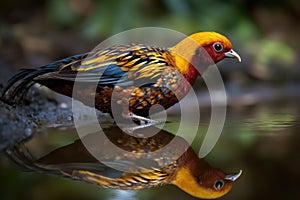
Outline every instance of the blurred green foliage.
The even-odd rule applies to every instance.
[[[299,42],[298,37],[300,28],[295,25],[300,15],[300,2],[295,0],[279,1],[264,0],[260,1],[242,0],[131,0],[124,1],[116,0],[22,0],[0,1],[1,29],[10,28],[20,33],[20,27],[30,32],[30,38],[40,30],[47,32],[67,33],[69,42],[66,46],[73,50],[75,45],[74,40],[78,42],[78,35],[88,41],[100,41],[116,33],[133,28],[151,26],[169,28],[188,34],[200,31],[216,31],[227,35],[243,58],[243,64],[247,66],[247,73],[257,78],[265,80],[280,79],[282,72],[289,74],[298,71],[297,63],[299,48]],[[41,48],[36,50],[40,52]]]
[[[165,0],[157,1],[143,0],[145,1],[133,0],[124,1],[116,0],[103,0],[95,1],[89,0],[85,1],[71,0],[52,0],[46,2],[46,9],[50,20],[62,28],[73,26],[79,26],[84,34],[88,37],[107,36],[132,28],[144,26],[160,26],[188,33],[203,30],[214,30],[223,32],[231,30],[248,18],[239,8],[239,4],[230,4],[230,1],[219,1],[177,0]]]
[[[39,61],[44,53],[49,62],[53,58],[70,55],[81,51],[80,47],[91,41],[96,43],[112,35],[131,28],[150,26],[169,28],[188,34],[199,31],[215,31],[220,32],[228,36],[243,59],[243,66],[235,70],[230,70],[230,74],[240,71],[247,75],[264,80],[290,79],[296,75],[300,81],[299,59],[300,43],[299,39],[300,31],[299,23],[300,13],[300,0],[141,0],[12,0],[0,1],[0,66],[3,70],[1,62],[7,62],[9,66],[23,66],[27,64],[25,60],[34,60],[29,64],[36,64],[45,63],[45,60]],[[265,199],[269,199],[271,194],[273,199],[288,199],[287,195],[298,194],[299,161],[297,151],[299,144],[299,106],[296,102],[297,106],[287,104],[288,110],[278,111],[280,104],[268,110],[250,108],[251,115],[238,113],[233,117],[229,117],[221,139],[212,153],[210,160],[218,163],[218,167],[233,170],[241,167],[247,173],[236,187],[237,189],[223,199]],[[1,157],[0,162],[1,191],[1,199],[83,199],[110,198],[114,192],[82,183],[77,183],[43,175],[22,173],[9,165],[5,159]],[[157,199],[192,198],[171,186],[151,189],[137,193],[142,199]],[[203,125],[198,129],[201,133],[206,131],[207,127]],[[166,127],[169,131],[177,130],[173,123],[172,127]],[[203,139],[200,133],[194,145]],[[270,161],[270,155],[279,157]],[[290,138],[286,133],[292,133]],[[279,158],[282,153],[285,157]],[[270,162],[271,166],[265,167]],[[294,175],[297,171],[298,176]]]

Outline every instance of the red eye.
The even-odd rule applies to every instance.
[[[215,43],[213,46],[214,50],[217,52],[221,52],[223,50],[223,46],[219,43]]]

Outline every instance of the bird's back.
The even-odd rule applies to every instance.
[[[123,103],[121,97],[127,96],[133,100],[129,102],[129,106],[140,115],[146,116],[150,107],[154,104],[160,104],[166,108],[171,106],[178,101],[170,90],[178,89],[178,81],[181,75],[174,67],[173,59],[170,51],[166,49],[139,44],[132,44],[128,45],[119,45],[110,47],[106,49],[84,54],[79,54],[68,58],[62,59],[36,69],[25,69],[11,79],[3,94],[4,97],[9,89],[13,87],[11,94],[7,99],[13,99],[20,93],[33,83],[39,83],[57,92],[71,97],[74,96],[83,97],[82,101],[89,106],[93,101],[94,95],[96,99],[95,107],[104,112],[111,112],[111,96],[114,89],[118,92],[116,98],[120,98],[117,104],[128,104],[128,101]],[[74,95],[73,88],[75,82],[78,87],[77,94]]]

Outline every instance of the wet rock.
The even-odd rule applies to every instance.
[[[56,125],[68,125],[73,124],[72,117],[72,111],[67,108],[63,108],[58,105],[63,103],[57,101],[55,98],[50,98],[44,93],[46,92],[33,87],[24,98],[25,99],[19,101],[16,105],[9,105],[1,101],[0,102],[0,151],[6,147],[15,143],[23,140],[29,138],[39,131],[45,128],[50,127],[55,124]],[[0,85],[0,93],[2,90],[4,85]]]

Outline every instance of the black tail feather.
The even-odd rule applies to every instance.
[[[27,91],[34,83],[34,78],[35,78],[40,75],[48,73],[54,71],[53,69],[49,68],[41,68],[37,69],[24,69],[9,80],[7,85],[4,89],[1,96],[2,101],[6,101],[5,102],[10,104],[14,103],[16,97],[20,94],[24,94],[24,91]]]
[[[20,95],[19,94],[19,93],[23,93],[27,88],[32,86],[35,81],[33,80],[37,77],[48,73],[51,72],[59,71],[63,66],[73,64],[80,64],[81,60],[85,58],[88,54],[78,54],[74,56],[73,56],[53,62],[49,64],[43,66],[37,69],[21,69],[23,70],[11,78],[8,82],[8,84],[4,89],[0,97],[0,100],[4,101],[8,103],[15,101],[16,96]]]
[[[10,160],[14,163],[20,168],[24,171],[38,171],[40,170],[39,167],[34,164],[34,159],[25,146],[21,144],[14,146],[9,148],[5,150],[6,155],[10,158]]]
[[[22,99],[27,92],[30,88],[30,87],[34,85],[35,83],[29,80],[24,80],[24,81],[15,87],[14,89],[9,96],[10,96],[10,101],[11,99],[12,103],[14,103],[20,99]]]
[[[9,80],[7,85],[2,92],[1,98],[4,99],[4,97],[8,90],[18,81],[22,79],[28,75],[30,73],[29,69],[27,70],[23,70],[14,76]]]

